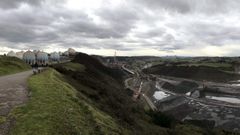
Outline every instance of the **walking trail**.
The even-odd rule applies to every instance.
[[[27,101],[28,97],[27,83],[27,79],[31,74],[32,76],[32,71],[30,70],[31,71],[27,71],[11,75],[4,76],[0,77],[0,135],[6,135],[9,133],[10,127],[14,125],[14,121],[12,118],[8,118],[8,116],[11,110],[15,107],[25,103]],[[1,119],[5,119],[6,117],[6,120],[2,120],[2,124],[1,122]]]

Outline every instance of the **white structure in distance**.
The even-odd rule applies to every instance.
[[[56,61],[59,62],[60,60],[60,53],[54,52],[52,53],[50,53],[50,58],[52,61]]]
[[[39,52],[35,53],[36,57],[36,60],[39,65],[45,66],[49,64],[48,55],[48,54],[42,51],[37,51]]]
[[[19,51],[21,52],[16,52],[16,55],[19,59],[23,59],[23,54],[26,52],[23,51]]]
[[[23,56],[23,60],[28,64],[32,65],[36,63],[36,54],[30,51],[28,51],[24,53]]]
[[[25,51],[27,52],[22,51],[18,52],[11,51],[6,55],[12,57],[16,57],[23,60],[27,63],[31,65],[35,64],[37,62],[39,65],[46,66],[52,62],[60,62],[61,59],[63,59],[67,60],[70,57],[68,56],[73,56],[77,53],[76,52],[74,49],[70,48],[68,50],[62,53],[63,52],[53,52],[49,54],[45,52],[37,50],[29,51],[31,50]]]
[[[68,50],[69,55],[75,55],[76,53],[76,51],[74,49],[70,48]]]
[[[17,57],[16,53],[13,51],[9,51],[11,52],[8,52],[7,56],[13,57]]]

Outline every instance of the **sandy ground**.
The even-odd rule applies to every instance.
[[[27,82],[27,78],[32,75],[32,71],[31,70],[29,71],[23,72],[11,75],[4,76],[0,77],[0,117],[4,117],[7,118],[6,122],[0,124],[0,135],[4,135],[8,134],[10,127],[14,124],[14,120],[10,118],[8,118],[8,116],[10,112],[13,108],[26,102],[28,98]]]

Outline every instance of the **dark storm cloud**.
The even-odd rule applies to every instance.
[[[158,29],[153,29],[145,32],[143,33],[136,33],[136,37],[143,38],[150,38],[157,37],[161,37],[166,33],[166,29],[162,28],[156,28]]]
[[[165,51],[170,52],[168,51],[183,49],[185,47],[186,43],[183,42],[185,41],[182,41],[176,40],[174,36],[170,34],[165,34],[167,35],[163,35],[161,41],[157,41],[156,43],[152,44],[149,43],[150,46],[152,46],[152,48],[163,51]]]
[[[78,35],[82,37],[96,37],[101,39],[108,38],[120,38],[126,35],[124,34],[126,33],[122,33],[111,28],[112,27],[98,25],[93,23],[93,22],[87,19],[85,20],[79,20],[72,22],[68,23],[66,27],[64,27],[59,31],[65,32],[69,34],[76,35]]]
[[[162,9],[172,12],[177,12],[185,14],[186,13],[196,13],[194,12],[201,13],[206,13],[209,15],[217,13],[223,13],[228,12],[234,10],[238,10],[240,5],[239,1],[235,0],[220,0],[222,1],[216,0],[139,0],[134,0],[134,2],[143,5],[147,5],[148,8],[156,10],[164,10]]]
[[[86,48],[99,49],[115,49],[125,51],[135,51],[148,48],[168,52],[172,52],[190,47],[198,47],[200,42],[202,45],[223,46],[227,44],[240,44],[240,37],[239,39],[240,32],[238,23],[240,20],[240,9],[239,11],[240,3],[236,0],[202,0],[134,0],[124,1],[123,4],[113,6],[103,5],[96,8],[71,9],[66,7],[65,0],[0,0],[0,44],[12,48],[33,48],[34,46],[39,49],[48,47],[53,44],[62,47]],[[96,3],[88,3],[90,7]]]
[[[46,31],[36,32],[39,28],[36,28],[36,26],[27,25],[19,24],[1,23],[0,24],[0,30],[1,28],[0,35],[0,39],[2,39],[2,40],[14,43],[33,43],[42,42],[46,42],[46,43],[50,41],[58,38],[58,35],[54,32]],[[43,28],[41,28],[41,29],[45,29]]]
[[[200,40],[200,41],[208,43],[214,45],[218,45],[218,46],[236,42],[240,42],[240,37],[238,36],[240,33],[240,31],[238,27],[230,26],[224,26],[220,24],[215,24],[199,23],[195,23],[195,24],[188,28],[190,33],[192,33],[197,39],[195,40]]]
[[[88,38],[109,39],[118,39],[126,37],[127,33],[134,27],[135,22],[139,19],[135,11],[131,10],[125,10],[123,11],[119,9],[104,9],[95,13],[104,21],[104,24],[96,24],[88,15],[84,14],[79,15],[77,18],[73,18],[65,22],[66,25],[62,26],[59,30],[60,33],[64,33],[69,35],[72,36],[76,36]],[[119,45],[119,43],[103,43],[98,41],[98,44],[97,42],[93,45],[87,47],[97,48],[101,47],[109,49],[113,49],[111,48],[122,50],[129,50],[123,45]],[[82,44],[86,44],[86,41],[85,43]]]
[[[10,42],[19,43],[20,43],[39,42],[37,41],[42,42],[46,41],[47,42],[54,39],[58,38],[58,37],[55,33],[51,32],[38,33],[34,32],[34,31],[31,27],[25,26],[16,25],[6,24],[0,24],[0,28],[1,30],[0,35],[0,39],[2,39]]]
[[[82,15],[77,18],[67,21],[65,26],[59,29],[64,33],[67,32],[65,33],[76,35],[83,37],[88,37],[93,38],[95,37],[100,39],[115,38],[124,38],[127,34],[134,26],[135,23],[138,19],[137,14],[133,11],[129,10],[111,9],[104,9],[96,13],[96,16],[97,15],[106,23],[104,24],[96,24],[93,20],[93,19],[86,15]]]
[[[110,25],[109,27],[120,33],[126,34],[127,33],[134,27],[135,23],[139,18],[138,16],[138,12],[136,10],[132,9],[127,9],[123,10],[122,8],[118,8],[116,9],[105,9],[100,11],[97,15],[99,15],[102,19],[106,20],[109,25]]]
[[[9,9],[16,8],[21,4],[23,3],[32,5],[37,6],[42,5],[40,4],[46,0],[1,0],[0,3],[0,8],[5,9]]]
[[[191,9],[190,1],[188,0],[140,0],[140,4],[146,5],[150,7],[150,8],[159,9],[173,10],[178,12],[185,13],[190,11]],[[139,3],[138,0],[134,1]]]

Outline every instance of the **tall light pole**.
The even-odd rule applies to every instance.
[[[117,65],[117,52],[115,50],[114,57],[114,64]]]

